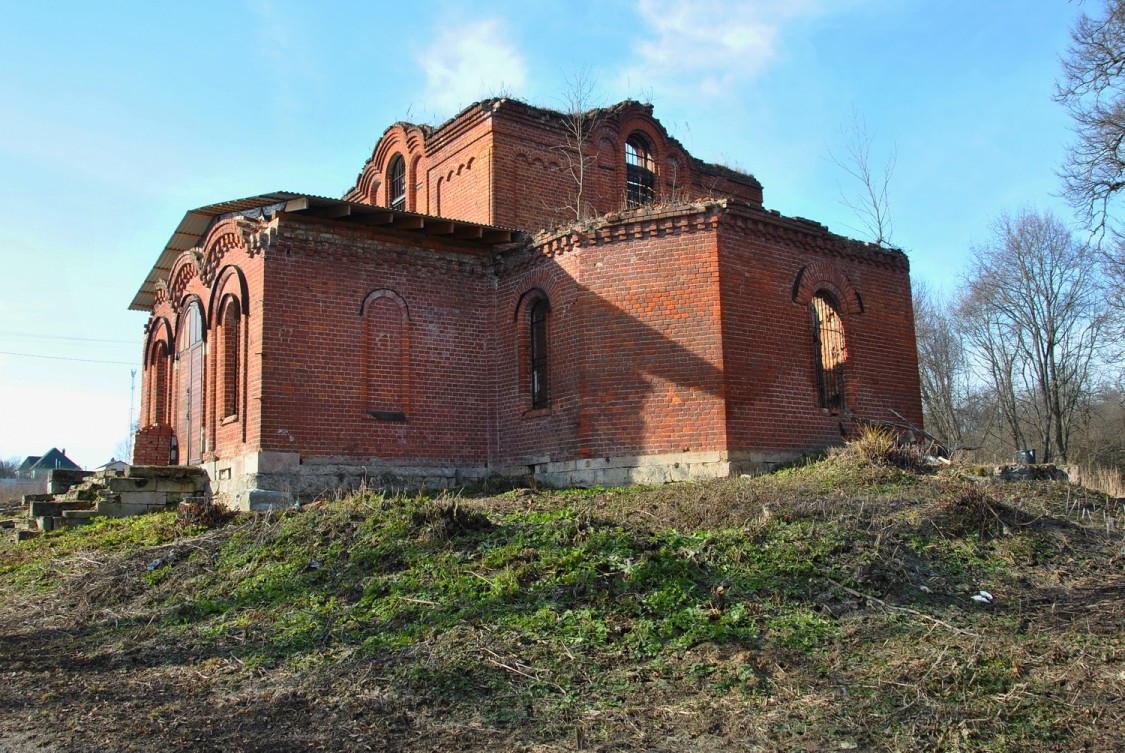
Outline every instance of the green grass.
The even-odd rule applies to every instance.
[[[843,739],[875,750],[1022,750],[1096,738],[1069,700],[1077,692],[1092,709],[1113,701],[1106,687],[1123,655],[1121,632],[1099,632],[1081,621],[1059,622],[1064,612],[1016,606],[1056,586],[1062,572],[1070,580],[1103,578],[1120,541],[1074,524],[1056,484],[973,491],[943,478],[837,455],[765,477],[659,489],[514,491],[487,498],[364,495],[302,511],[244,516],[215,529],[185,526],[169,514],[112,520],[0,550],[0,591],[6,599],[55,598],[84,589],[92,642],[124,639],[235,659],[243,672],[332,676],[338,663],[364,662],[397,692],[450,719],[475,720],[547,741],[569,737],[576,719],[613,719],[589,727],[594,741],[625,735],[621,713],[659,719],[658,708],[719,715],[764,742],[797,749]],[[996,592],[1005,606],[979,610],[968,597],[983,587]],[[1060,666],[1076,673],[1059,685]],[[702,524],[670,525],[680,518]]]

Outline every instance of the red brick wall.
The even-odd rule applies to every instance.
[[[207,350],[196,387],[203,392],[202,417],[207,447],[203,460],[235,456],[258,446],[260,440],[259,407],[261,394],[260,345],[262,336],[263,258],[261,249],[247,249],[243,233],[236,221],[230,220],[215,225],[197,251],[186,251],[176,263],[165,286],[160,289],[147,328],[141,434],[169,442],[186,411],[180,387],[183,364],[166,361],[166,376],[157,377],[158,362],[148,357],[157,341],[169,341],[174,355],[184,328],[181,321],[188,301],[197,301],[203,313],[203,335]],[[241,311],[238,363],[237,414],[229,417],[222,404],[222,349],[219,344],[221,328],[219,305],[228,296],[237,300]],[[152,449],[152,457],[135,455],[134,462],[168,463],[168,448]],[[168,426],[169,432],[147,431],[152,426]],[[186,447],[185,438],[175,437],[180,450]],[[161,397],[155,388],[159,382],[166,388]]]
[[[750,210],[735,210],[720,222],[724,363],[727,380],[729,437],[733,449],[805,450],[841,442],[841,431],[854,432],[855,422],[845,413],[835,414],[819,407],[809,296],[826,289],[838,300],[849,353],[844,376],[848,407],[858,418],[896,421],[892,408],[920,427],[922,422],[907,261],[897,252],[887,252],[827,234],[820,226]],[[799,276],[803,277],[800,293],[793,294]]]
[[[723,449],[725,445],[721,333],[715,236],[707,217],[697,217],[684,224],[644,218],[595,233],[596,242],[582,251],[583,320],[586,336],[586,413],[579,417],[584,452],[594,456],[644,454]]]
[[[793,452],[834,444],[859,418],[894,421],[893,411],[922,424],[906,257],[827,234],[823,227],[739,204],[710,203],[692,206],[652,207],[591,221],[574,231],[539,235],[531,245],[488,257],[488,246],[290,214],[273,219],[277,231],[267,249],[247,248],[233,220],[215,226],[198,255],[184,254],[159,292],[147,334],[143,427],[137,438],[137,462],[167,462],[169,432],[184,409],[174,372],[167,376],[166,420],[156,421],[156,359],[147,356],[178,336],[186,301],[198,300],[203,310],[208,349],[203,375],[207,460],[222,460],[256,449],[446,466],[527,465],[552,461],[716,450]],[[846,390],[848,410],[835,415],[818,405],[809,299],[823,290],[837,301],[847,340]],[[548,321],[548,406],[532,408],[529,384],[527,304],[541,295],[551,303]],[[238,413],[224,409],[220,302],[232,298],[240,304]]]
[[[571,236],[545,240],[535,251],[534,261],[513,262],[502,274],[499,296],[499,427],[503,462],[527,462],[649,454],[726,449],[717,257],[712,219],[702,216],[678,223],[655,212],[629,222],[594,230],[581,240]],[[551,405],[548,411],[529,410],[529,395],[519,373],[527,361],[519,346],[528,339],[526,321],[518,314],[521,297],[536,289],[547,293],[552,307],[549,321]]]
[[[167,465],[170,461],[170,454],[172,431],[171,427],[166,425],[153,425],[142,427],[135,433],[133,451],[133,455],[130,462],[137,465]]]
[[[574,456],[579,449],[578,421],[585,367],[583,346],[588,331],[581,318],[578,254],[550,255],[537,251],[515,253],[500,267],[493,330],[497,435],[495,452],[498,463],[526,464]],[[551,304],[547,322],[547,341],[548,407],[534,410],[531,404],[529,349],[530,329],[529,306],[541,292]]]
[[[444,243],[421,236],[398,237],[325,222],[305,221],[293,214],[282,220],[276,247],[268,253],[265,278],[269,295],[264,318],[262,408],[262,449],[299,452],[303,455],[431,461],[446,465],[485,462],[492,395],[490,344],[493,318],[493,288],[489,274],[477,257],[440,252]],[[401,299],[407,319],[401,342],[409,366],[398,391],[406,421],[379,420],[367,414],[368,407],[392,408],[395,390],[369,392],[367,344],[374,330],[394,328],[392,299]],[[393,291],[393,296],[369,297],[375,291]]]
[[[563,120],[555,113],[510,100],[491,100],[472,106],[435,131],[398,123],[386,131],[346,199],[387,205],[385,172],[392,156],[402,154],[408,163],[408,198],[409,210],[505,227],[532,230],[565,224],[576,219],[578,184],[572,172],[577,167],[577,156]],[[642,133],[651,146],[656,172],[655,203],[703,198],[734,198],[760,207],[763,190],[754,178],[725,168],[698,164],[652,115],[652,107],[633,102],[604,109],[588,135],[584,148],[588,163],[583,180],[584,218],[625,209],[625,142],[633,133]]]

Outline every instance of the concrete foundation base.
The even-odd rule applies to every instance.
[[[340,496],[362,489],[397,491],[462,487],[494,478],[533,478],[541,484],[563,487],[650,485],[762,473],[799,458],[800,452],[694,452],[576,459],[556,461],[542,455],[499,466],[477,465],[439,465],[422,462],[390,462],[342,457],[304,458],[298,453],[262,451],[205,463],[215,501],[232,509],[247,511],[285,508],[297,501]]]

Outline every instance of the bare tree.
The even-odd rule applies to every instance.
[[[1072,33],[1072,43],[1062,62],[1063,75],[1056,88],[1055,100],[1066,107],[1073,120],[1075,141],[1060,172],[1067,198],[1100,240],[1107,232],[1120,235],[1111,213],[1114,201],[1125,187],[1125,0],[1104,0],[1104,16],[1092,17],[1083,13]]]
[[[15,478],[21,462],[18,458],[0,459],[0,478]]]
[[[925,283],[916,280],[912,285],[913,302],[924,418],[928,431],[942,440],[948,449],[955,451],[963,445],[966,431],[965,412],[969,394],[968,369],[961,332],[956,326],[948,304],[932,292]]]
[[[969,289],[963,292],[958,309],[959,323],[967,348],[972,355],[981,381],[986,385],[986,390],[976,392],[977,399],[989,399],[992,404],[992,411],[978,411],[977,429],[989,434],[989,425],[995,422],[999,433],[1008,437],[1013,448],[1022,449],[1027,447],[1022,426],[1023,411],[1016,376],[1019,351],[1014,347],[1008,321],[990,299],[989,291],[977,289],[969,282]]]
[[[871,151],[875,135],[868,130],[865,120],[853,111],[853,121],[851,127],[841,132],[845,140],[843,155],[829,151],[829,158],[860,185],[854,192],[847,192],[840,186],[841,202],[853,212],[870,240],[880,246],[890,245],[893,228],[889,212],[889,187],[897,160],[897,150],[893,147],[881,170],[872,166]]]
[[[563,157],[567,171],[574,183],[574,191],[571,202],[562,208],[572,213],[576,222],[586,219],[594,212],[585,198],[588,176],[596,160],[596,155],[590,153],[588,145],[591,135],[603,119],[602,110],[593,102],[597,79],[584,67],[565,79],[566,87],[562,95],[563,132],[565,143],[555,148]]]
[[[960,310],[966,336],[988,383],[995,391],[1001,413],[1017,449],[1023,448],[1025,424],[1033,432],[1042,450],[1041,460],[1067,459],[1073,425],[1094,383],[1094,361],[1104,323],[1104,303],[1097,286],[1097,269],[1093,252],[1084,245],[1076,243],[1070,231],[1052,214],[1023,210],[1016,214],[1000,216],[993,224],[991,241],[973,249],[973,271],[968,278]]]

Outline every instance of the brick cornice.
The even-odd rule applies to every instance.
[[[724,207],[721,224],[736,229],[753,236],[790,244],[812,252],[848,258],[903,272],[909,272],[909,262],[905,253],[898,249],[886,247],[852,239],[833,233],[825,226],[804,218],[784,216],[774,210],[766,210],[733,200],[723,200],[715,203]]]

